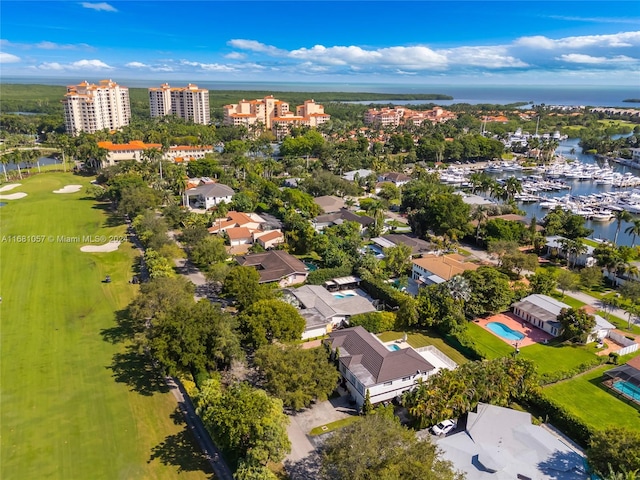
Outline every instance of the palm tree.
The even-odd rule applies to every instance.
[[[507,178],[504,184],[504,194],[508,200],[513,200],[516,194],[522,193],[523,189],[521,180],[513,176]]]
[[[613,242],[616,245],[622,222],[627,222],[631,221],[632,217],[628,211],[624,210],[614,212],[614,217],[617,223],[616,230]]]
[[[633,220],[632,221],[632,225],[631,225],[625,229],[625,233],[633,236],[632,245],[633,248],[635,246],[636,236],[640,234],[640,219],[635,219]]]
[[[6,169],[6,165],[11,162],[10,156],[6,154],[3,154],[0,158],[0,162],[2,165],[3,172],[5,177],[5,181],[7,182],[9,181]]]
[[[472,215],[472,220],[478,221],[476,228],[476,233],[475,237],[476,243],[477,245],[479,241],[480,229],[483,223],[487,220],[488,216],[488,212],[486,207],[480,204],[475,210]]]
[[[20,151],[16,150],[10,154],[11,156],[11,163],[15,165],[16,165],[17,168],[19,173],[19,177],[21,180],[23,179],[21,170],[20,165],[22,161],[22,155]]]

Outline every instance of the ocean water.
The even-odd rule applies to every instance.
[[[184,80],[171,80],[169,84],[184,85],[190,82],[211,90],[255,90],[279,92],[357,92],[401,94],[421,93],[425,94],[434,93],[454,96],[454,101],[436,101],[440,105],[448,105],[456,103],[478,104],[482,103],[505,104],[520,102],[551,105],[574,105],[640,108],[640,104],[622,102],[630,98],[640,98],[640,85],[627,86],[577,85],[572,86],[562,85],[555,86],[545,85],[454,85],[439,83],[410,84],[396,83],[329,83],[243,82],[227,82],[188,79]],[[71,85],[85,78],[41,77],[15,77],[7,76],[2,78],[2,83],[29,83],[51,85]],[[130,87],[146,88],[162,84],[166,79],[158,78],[158,80],[140,79],[115,79],[119,84]],[[98,82],[100,78],[86,78],[91,82]]]

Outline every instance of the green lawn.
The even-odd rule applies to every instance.
[[[29,193],[24,199],[8,201],[0,210],[0,286],[1,353],[0,476],[3,480],[39,478],[56,479],[151,479],[174,478],[197,479],[207,478],[202,462],[181,419],[175,416],[176,402],[160,381],[156,381],[140,357],[117,339],[119,331],[115,323],[115,312],[124,308],[137,292],[137,286],[128,284],[136,251],[126,242],[114,253],[82,253],[79,248],[84,242],[61,242],[57,236],[123,235],[125,226],[108,226],[108,214],[82,193],[58,195],[51,192],[67,184],[89,184],[89,179],[61,173],[48,173],[25,179],[22,186],[11,191]],[[100,283],[107,274],[111,275],[112,284]],[[16,236],[26,236],[26,242],[19,242]]]
[[[484,329],[476,323],[471,322],[468,325],[469,336],[474,339],[479,348],[484,354],[487,359],[492,359],[510,355],[515,351],[514,346],[508,344]]]
[[[606,388],[601,385],[603,372],[612,368],[612,365],[605,365],[580,376],[549,386],[544,389],[545,394],[563,406],[570,412],[580,418],[589,425],[598,429],[602,429],[612,426],[623,426],[630,429],[640,430],[640,410],[627,402],[619,399]]]
[[[431,345],[435,346],[439,350],[458,364],[466,363],[468,359],[458,351],[449,345],[439,336],[434,333],[429,333],[423,332],[421,333],[408,333],[407,338],[408,343],[414,348],[418,348]],[[390,331],[379,334],[378,336],[383,342],[387,342],[403,338],[404,332]]]
[[[311,436],[315,436],[319,435],[343,428],[356,422],[363,418],[357,415],[353,415],[337,421],[324,425],[312,428],[309,433]]]
[[[593,361],[596,357],[595,353],[596,349],[595,344],[591,344],[584,346],[576,346],[555,344],[552,342],[546,345],[542,344],[536,344],[527,346],[520,349],[520,355],[535,362],[539,374],[549,373],[564,370],[570,370],[586,362]]]

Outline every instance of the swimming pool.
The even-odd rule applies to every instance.
[[[632,398],[636,401],[640,402],[640,387],[637,386],[627,381],[620,380],[613,383],[613,388],[618,391]]]
[[[352,297],[356,295],[352,293],[338,294],[336,293],[332,295],[335,296],[333,297],[340,299],[346,298],[348,297]]]
[[[525,335],[520,332],[514,330],[510,328],[502,323],[498,322],[490,322],[487,324],[487,328],[497,335],[508,340],[517,341],[524,339]]]
[[[400,347],[398,345],[392,344],[391,345],[387,345],[387,349],[391,351],[396,351],[400,350]]]

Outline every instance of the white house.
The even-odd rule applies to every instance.
[[[532,294],[513,304],[512,306],[514,314],[523,320],[535,326],[556,337],[560,335],[562,327],[557,318],[562,309],[568,309],[572,307],[553,298],[546,295],[536,294]],[[596,321],[596,325],[593,329],[588,338],[587,343],[606,338],[615,327],[605,319],[598,315],[594,315]]]
[[[546,244],[547,254],[557,256],[563,258],[568,258],[567,253],[564,248],[563,243],[566,238],[559,236],[550,236],[546,238]],[[571,258],[571,264],[575,263],[575,265],[589,267],[596,265],[597,262],[593,255],[595,248],[589,245],[585,245],[585,251],[576,258]]]
[[[456,275],[462,274],[464,271],[477,269],[480,265],[464,261],[464,257],[458,254],[444,255],[427,254],[412,261],[412,278],[423,285],[437,284],[446,282]]]
[[[329,339],[325,341],[333,351],[339,352],[339,369],[348,391],[359,407],[363,405],[367,390],[369,392],[371,404],[375,404],[384,401],[390,401],[415,388],[418,381],[425,380],[442,368],[455,368],[456,364],[436,349],[432,349],[422,354],[405,344],[400,348],[395,344],[389,347],[385,345],[374,335],[368,332],[360,326],[329,332]],[[433,362],[426,360],[426,355],[431,355]],[[432,363],[439,363],[442,367],[437,367]]]
[[[228,204],[231,203],[234,192],[232,188],[220,183],[210,183],[201,185],[186,191],[185,194],[191,205],[191,199],[195,197],[195,206],[199,208],[209,209],[223,202]]]
[[[286,291],[287,301],[300,309],[300,313],[306,322],[306,328],[302,335],[302,339],[314,338],[324,335],[347,322],[350,317],[359,314],[375,312],[376,308],[371,301],[363,296],[356,290],[330,292],[322,286],[316,285],[304,285],[304,286]]]

